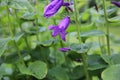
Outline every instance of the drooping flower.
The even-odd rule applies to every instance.
[[[118,7],[120,7],[120,2],[114,1],[110,2]]]
[[[48,18],[52,16],[56,13],[57,13],[59,9],[63,6],[67,6],[66,7],[70,5],[68,2],[64,2],[63,0],[51,0],[50,4],[47,5],[44,10],[44,17]]]
[[[58,25],[54,26],[49,26],[49,28],[48,26],[49,30],[53,30],[52,35],[52,37],[57,37],[55,36],[60,35],[61,39],[64,41],[66,41],[66,38],[65,37],[67,33],[66,30],[68,27],[70,23],[70,17],[66,16],[68,17],[66,17],[63,19],[62,20]]]
[[[71,49],[68,47],[64,47],[66,48],[59,48],[60,51],[65,52],[69,51]]]

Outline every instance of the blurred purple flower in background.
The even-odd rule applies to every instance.
[[[49,30],[53,30],[52,35],[53,37],[57,37],[55,36],[60,35],[62,40],[65,41],[66,41],[66,38],[65,37],[67,33],[66,30],[68,27],[70,23],[70,16],[69,18],[68,16],[64,18],[58,25],[54,26],[49,26],[49,28],[48,26]]]
[[[60,51],[65,52],[69,51],[71,49],[68,47],[64,47],[66,48],[59,48]]]
[[[47,5],[44,10],[44,17],[48,18],[52,16],[63,6],[69,7],[67,6],[71,5],[67,2],[62,1],[64,0],[51,0],[50,4]]]
[[[114,1],[110,2],[118,7],[120,7],[120,2]]]

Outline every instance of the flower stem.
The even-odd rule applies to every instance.
[[[76,0],[74,0],[74,9],[75,13],[74,11],[75,17],[75,19],[77,31],[78,35],[79,43],[83,43],[82,42],[80,35],[80,26],[79,25],[80,23],[78,19],[78,15],[77,8],[77,4]],[[86,80],[90,80],[88,71],[87,66],[87,57],[86,59],[87,55],[88,54],[83,53],[82,56],[84,69],[86,77]]]
[[[12,26],[10,17],[9,12],[9,7],[7,5],[7,10],[9,23],[8,24],[10,25],[8,25],[10,32],[11,37],[14,38],[15,35],[13,31],[12,30]],[[13,43],[16,48],[17,52],[21,62],[22,62],[23,65],[25,65],[25,64],[20,51],[18,46],[15,40],[13,40]]]
[[[103,5],[104,13],[106,24],[106,34],[107,32],[106,36],[107,44],[108,55],[111,55],[110,46],[110,42],[109,35],[110,37],[109,25],[108,26],[109,22],[107,16],[106,8],[106,4],[105,0],[101,0],[103,1]]]
[[[21,32],[25,33],[25,32],[22,27],[17,14],[15,9],[15,15],[20,28]],[[31,49],[29,43],[27,39],[27,37],[23,36],[27,47],[30,51]]]
[[[80,32],[80,29],[78,17],[77,6],[76,7],[77,3],[76,5],[76,0],[72,0],[74,1],[74,13],[75,17],[74,15],[75,19],[77,29],[76,27],[77,31],[78,37],[78,39],[81,44]]]
[[[86,80],[90,80],[89,75],[88,69],[86,68],[88,68],[87,61],[87,57],[85,56],[88,56],[84,53],[83,52],[82,57],[84,66],[84,70],[86,75]]]

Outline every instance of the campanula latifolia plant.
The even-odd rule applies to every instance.
[[[120,35],[119,37],[120,31],[120,4],[119,0],[111,0],[113,1],[107,0],[0,0],[0,80],[120,80],[119,71],[120,73]]]

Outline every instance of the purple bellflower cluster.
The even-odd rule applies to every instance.
[[[61,35],[60,36],[63,41],[66,41],[66,36],[67,32],[66,31],[70,23],[70,17],[66,16],[67,17],[63,18],[59,24],[54,26],[49,26],[48,29],[54,31],[52,33],[52,37],[56,37],[57,35]],[[64,2],[64,0],[50,0],[50,3],[45,7],[44,12],[44,17],[48,18],[56,14],[61,7],[64,6],[67,8],[68,8],[70,4],[68,2]],[[68,47],[64,47],[66,48],[60,48],[59,50],[63,52],[69,51],[71,49]]]
[[[120,7],[120,2],[114,1],[110,2],[118,7]]]

